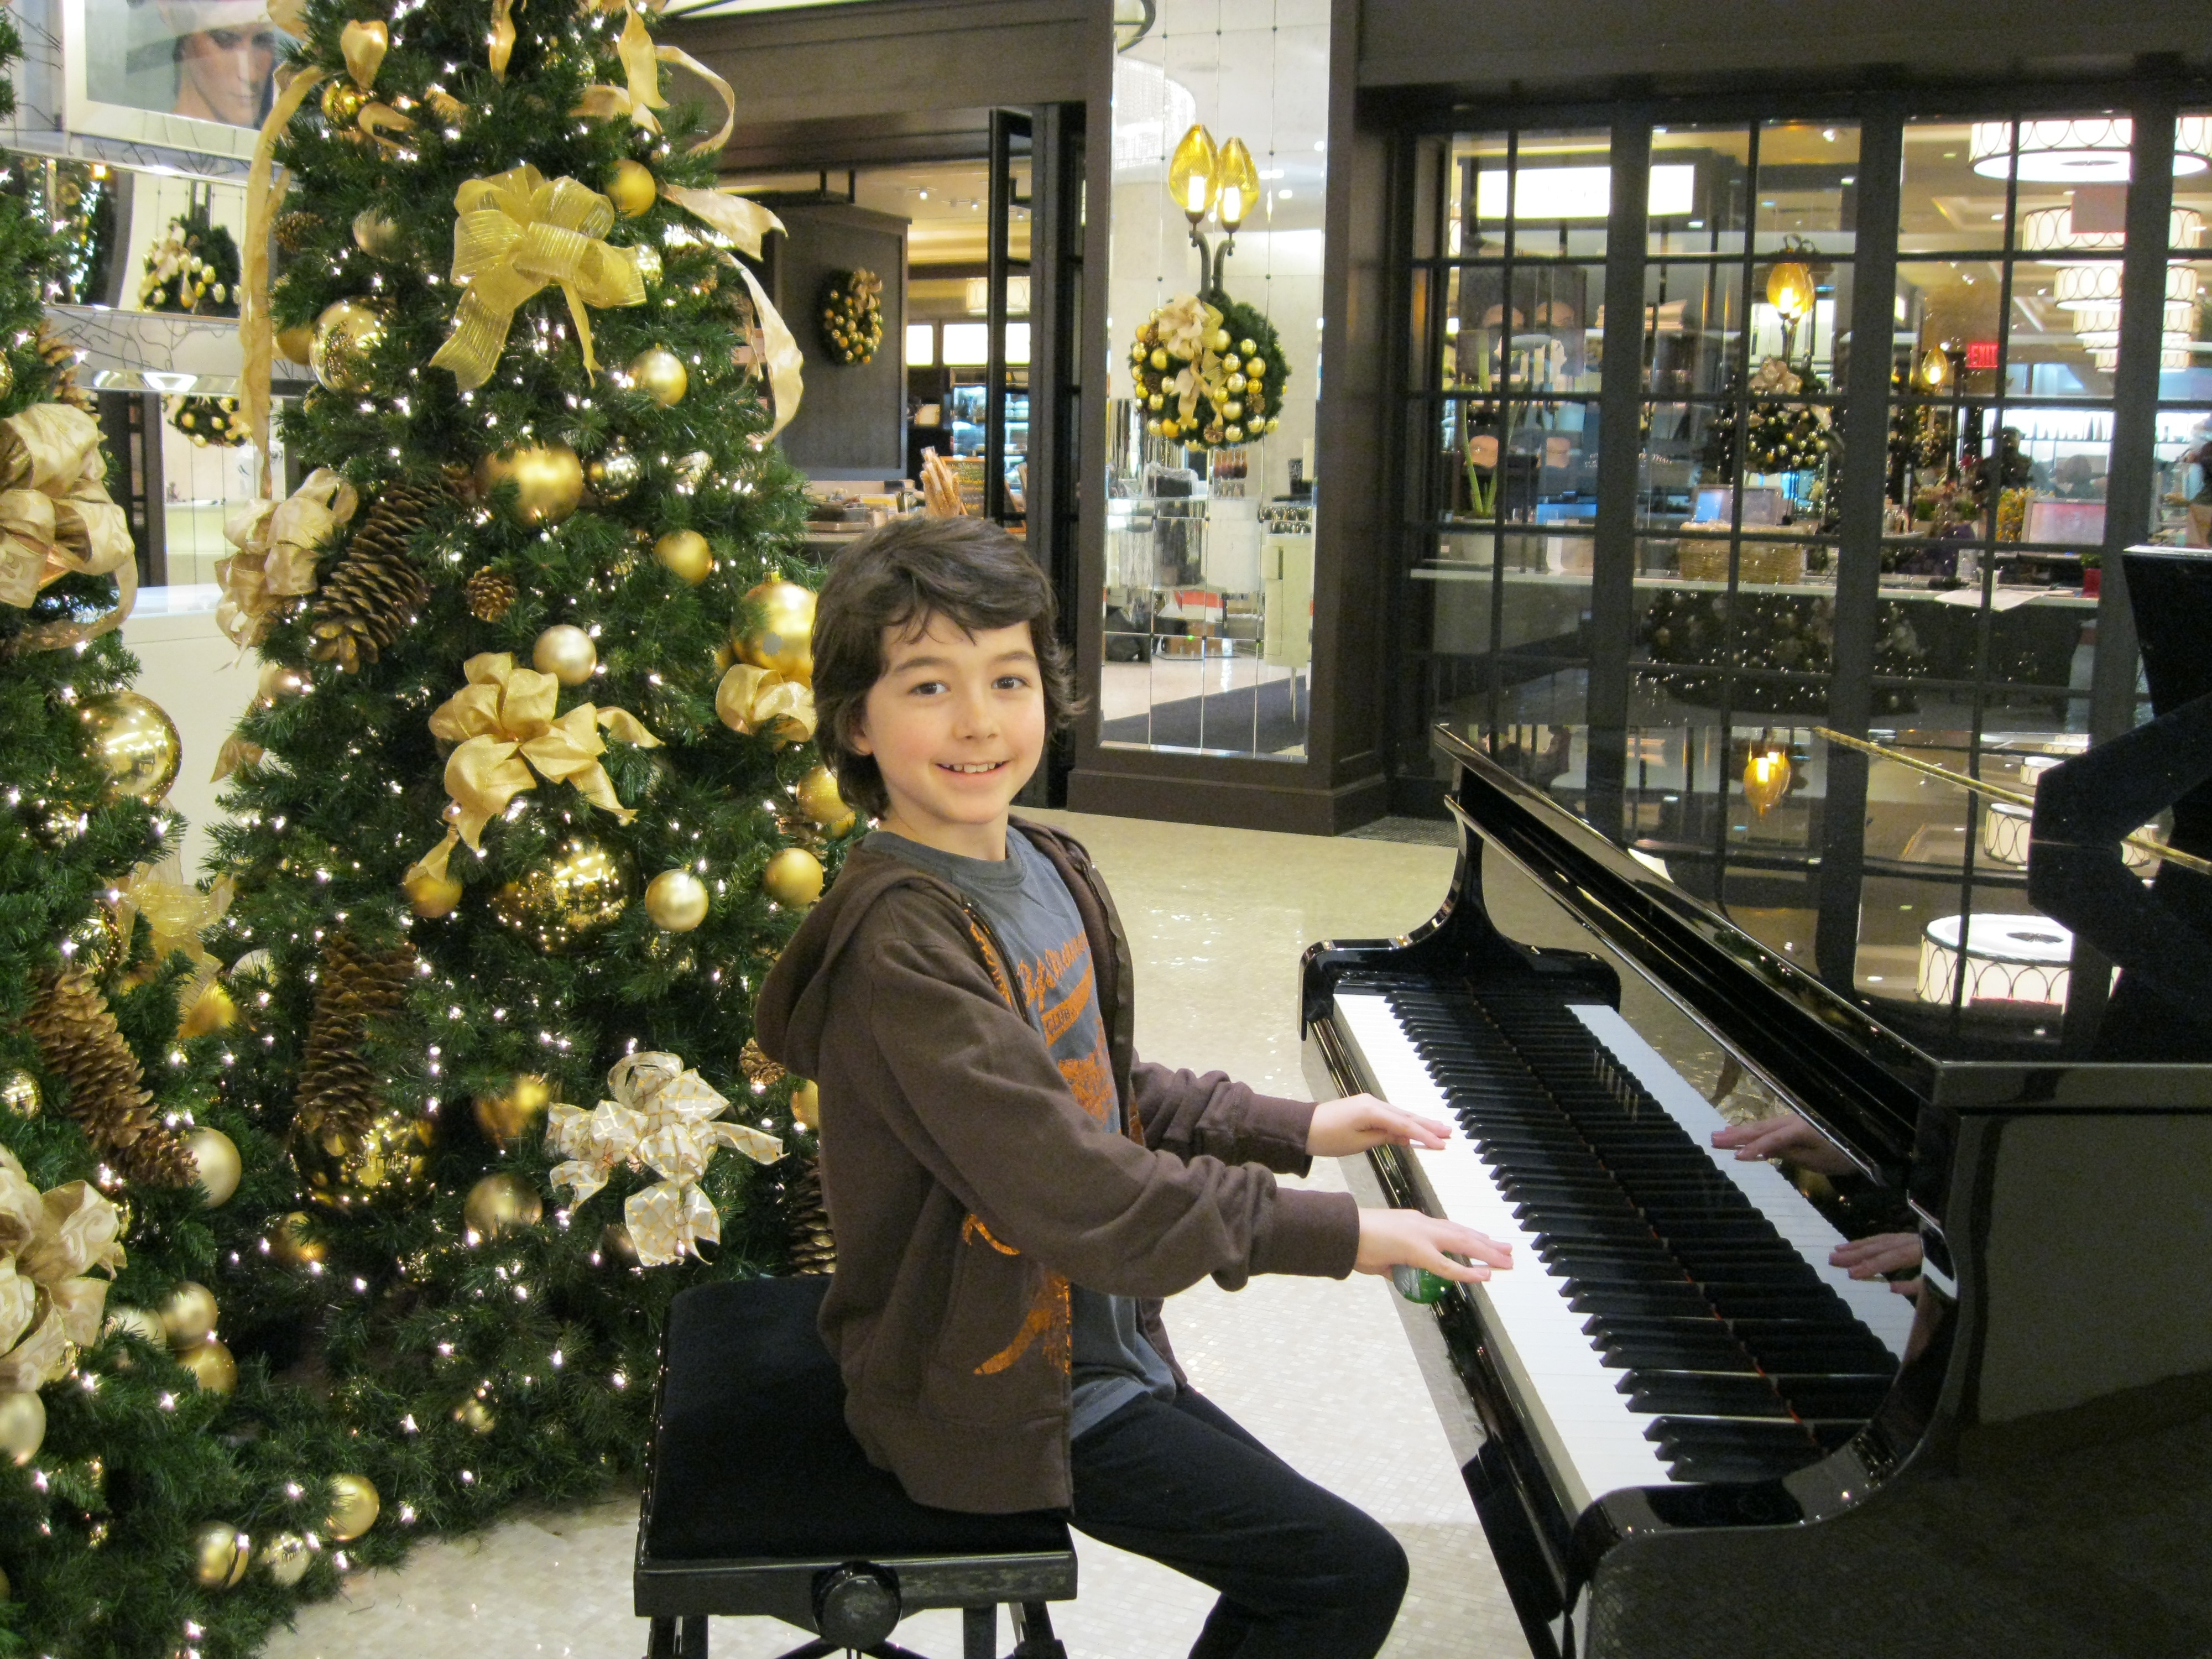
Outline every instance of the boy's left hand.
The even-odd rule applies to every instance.
[[[1370,1095],[1360,1094],[1316,1105],[1305,1149],[1311,1156],[1346,1157],[1380,1145],[1414,1146],[1437,1151],[1448,1143],[1451,1129],[1447,1123],[1413,1115]]]

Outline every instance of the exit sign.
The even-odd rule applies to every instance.
[[[1968,371],[1994,371],[1998,366],[1998,343],[1994,341],[1969,342],[1966,349],[1965,367]]]

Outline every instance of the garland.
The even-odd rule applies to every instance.
[[[1255,441],[1277,429],[1289,368],[1276,331],[1264,313],[1217,290],[1211,301],[1182,295],[1156,311],[1138,331],[1128,358],[1138,395],[1147,410],[1147,434],[1200,449]]]
[[[883,339],[882,278],[870,270],[858,269],[830,273],[823,281],[819,301],[819,317],[825,349],[834,362],[851,367],[871,362]]]

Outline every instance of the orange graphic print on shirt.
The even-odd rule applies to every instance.
[[[1112,1122],[1115,1097],[1103,1021],[1096,1017],[1096,978],[1086,935],[1081,931],[1037,962],[1015,964],[1024,997],[1048,1046],[1055,1050],[1055,1063],[1078,1103],[1095,1120],[1105,1125]],[[1071,1057],[1057,1053],[1062,1039],[1089,1013],[1093,1016],[1089,1024],[1093,1037],[1088,1051]]]

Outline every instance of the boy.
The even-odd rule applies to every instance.
[[[1055,830],[1009,818],[1009,805],[1075,708],[1048,586],[1019,542],[977,520],[935,519],[887,526],[839,556],[819,597],[813,644],[821,744],[847,799],[879,821],[763,982],[756,1018],[763,1048],[821,1091],[821,1169],[839,1257],[821,1326],[848,1382],[848,1421],[868,1454],[922,1504],[976,1513],[1058,1509],[1089,1534],[1173,1565],[1221,1591],[1193,1659],[1367,1659],[1387,1637],[1406,1584],[1403,1552],[1380,1525],[1292,1471],[1188,1385],[1167,1344],[1158,1302],[1209,1273],[1232,1290],[1257,1271],[1338,1276],[1409,1263],[1463,1281],[1510,1264],[1508,1253],[1474,1231],[1403,1210],[1361,1211],[1347,1194],[1280,1188],[1272,1176],[1384,1142],[1441,1146],[1449,1130],[1364,1096],[1315,1107],[1135,1060],[1131,960],[1109,895],[1081,847]]]

